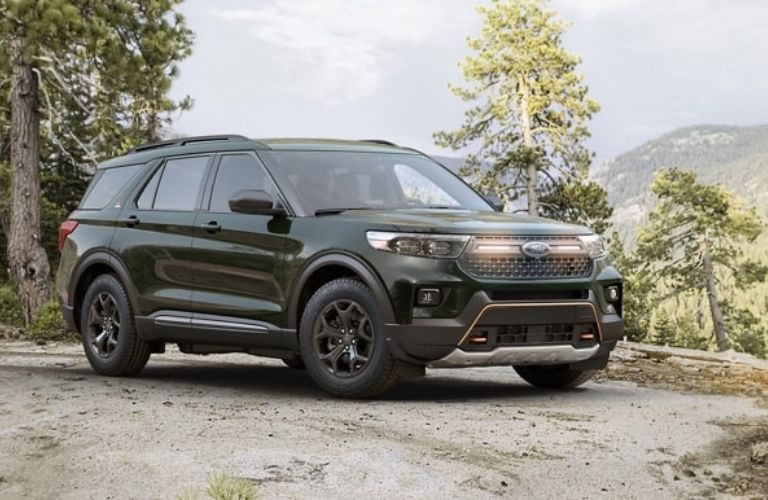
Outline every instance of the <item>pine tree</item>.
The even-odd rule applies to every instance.
[[[640,342],[648,340],[649,333],[651,325],[650,320],[653,309],[653,282],[648,279],[648,275],[642,271],[640,263],[635,255],[626,251],[618,233],[614,232],[610,239],[609,254],[613,264],[621,274],[623,278],[622,308],[625,327],[624,333],[631,340]]]
[[[719,290],[724,282],[730,281],[744,287],[765,279],[768,268],[761,264],[744,258],[744,246],[753,243],[763,230],[763,224],[754,209],[745,207],[740,200],[719,185],[704,185],[697,183],[695,173],[669,168],[657,172],[652,185],[652,190],[658,201],[649,216],[648,224],[638,232],[637,256],[641,262],[641,272],[656,282],[664,282],[672,290],[663,298],[671,298],[687,291],[698,290],[706,293],[718,349],[722,351],[732,347]]]
[[[188,55],[191,49],[191,34],[180,15],[173,10],[180,0],[114,0],[110,2],[95,2],[84,0],[0,0],[0,82],[8,80],[10,107],[1,110],[0,127],[6,124],[9,148],[11,205],[7,236],[9,274],[19,293],[24,320],[28,323],[50,296],[50,263],[42,243],[40,216],[41,199],[41,157],[44,171],[59,175],[47,184],[51,196],[72,200],[82,187],[83,173],[101,158],[121,152],[137,142],[158,137],[168,120],[169,112],[189,107],[189,99],[176,102],[166,97],[176,70],[175,63]],[[56,194],[51,191],[69,173],[73,173],[74,190]]]
[[[568,182],[556,182],[547,193],[542,195],[541,200],[540,215],[568,223],[585,225],[598,234],[603,234],[608,228],[610,224],[609,220],[613,212],[607,198],[607,193],[604,188],[595,182],[587,179],[581,179]]]
[[[665,311],[661,310],[658,314],[654,322],[654,333],[655,331],[654,339],[655,343],[667,346],[674,346],[676,342],[676,326]]]
[[[587,171],[593,155],[583,144],[589,136],[587,122],[599,109],[598,103],[589,97],[581,75],[575,71],[581,60],[564,49],[562,39],[566,26],[547,6],[546,0],[492,0],[490,5],[478,7],[484,22],[481,36],[468,40],[472,53],[460,65],[469,87],[451,86],[451,92],[474,105],[465,113],[465,124],[457,131],[435,133],[436,142],[439,146],[471,151],[460,174],[470,178],[478,190],[499,195],[509,207],[512,200],[525,197],[529,214],[536,216],[544,214],[587,223],[607,219],[610,214],[603,189],[587,180]],[[595,203],[577,205],[581,195],[597,199]]]

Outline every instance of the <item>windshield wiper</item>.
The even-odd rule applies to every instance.
[[[468,210],[461,206],[451,205],[452,206],[444,205],[429,205],[425,206],[420,206],[416,208],[422,209],[426,209],[447,210]]]
[[[348,211],[353,211],[370,210],[375,208],[373,207],[347,207],[343,208],[327,208],[315,210],[314,215],[328,215],[337,214]]]

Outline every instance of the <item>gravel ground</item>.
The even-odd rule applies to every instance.
[[[574,391],[550,392],[529,387],[508,368],[429,370],[426,378],[405,382],[383,399],[363,402],[333,400],[315,388],[305,373],[283,367],[279,362],[241,355],[198,357],[171,352],[155,356],[140,377],[128,379],[103,378],[92,373],[79,347],[70,344],[39,346],[24,341],[0,341],[0,498],[173,498],[191,488],[203,489],[208,472],[222,472],[254,481],[263,497],[403,497],[424,498],[513,496],[555,498],[675,498],[695,496],[741,496],[765,498],[768,466],[749,456],[750,447],[768,436],[768,408],[763,397],[695,393],[656,389],[605,377]]]

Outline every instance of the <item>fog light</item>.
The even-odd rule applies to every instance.
[[[610,286],[605,288],[605,295],[607,302],[612,303],[617,303],[620,299],[620,288],[617,286]]]
[[[484,334],[478,334],[470,336],[469,341],[470,344],[474,344],[479,345],[487,344],[488,340],[487,336]]]
[[[421,288],[417,290],[416,297],[416,304],[419,306],[436,306],[440,304],[442,300],[442,294],[440,290],[435,288]]]

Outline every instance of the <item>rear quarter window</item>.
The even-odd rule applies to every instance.
[[[141,166],[141,164],[116,167],[99,170],[94,177],[80,205],[79,209],[100,209],[105,207],[127,184],[138,171]]]

